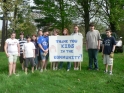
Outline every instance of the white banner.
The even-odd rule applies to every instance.
[[[77,36],[78,35],[74,36],[49,36],[49,52],[50,62],[58,62],[56,61],[61,62],[59,61],[66,62],[82,62],[83,60],[83,55],[82,51],[83,53],[82,49],[83,43],[82,36]]]

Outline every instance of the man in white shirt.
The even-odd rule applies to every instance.
[[[29,36],[26,37],[27,40],[26,44],[25,42],[22,48],[23,50],[23,56],[25,60],[24,64],[25,70],[25,74],[27,74],[27,71],[28,63],[29,61],[32,67],[32,73],[34,73],[34,65],[35,51],[35,47],[33,43],[31,41],[31,37]]]
[[[16,35],[17,34],[13,32],[11,35],[11,38],[10,38],[5,41],[5,45],[4,48],[7,58],[8,56],[9,66],[9,76],[13,74],[11,73],[15,74],[16,66],[17,56],[20,56],[20,49],[19,42],[16,38],[15,40]]]
[[[74,31],[71,35],[75,36],[79,36],[77,35],[82,36],[82,40],[83,39],[83,35],[79,32],[79,27],[78,26],[74,26]],[[80,62],[74,62],[74,70],[79,70],[79,66]]]

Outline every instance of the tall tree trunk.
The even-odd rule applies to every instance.
[[[116,32],[117,31],[116,24],[117,24],[117,20],[115,19],[116,15],[116,13],[117,12],[113,11],[113,8],[115,11],[116,6],[117,8],[116,1],[117,0],[113,1],[115,0],[108,0],[109,2],[109,7],[110,7],[109,11],[110,13],[108,17],[109,17],[110,29],[113,31],[111,32]]]
[[[3,6],[5,10],[3,12],[3,21],[2,28],[2,32],[1,36],[2,34],[1,38],[2,36],[1,43],[1,47],[0,51],[3,52],[4,51],[4,47],[6,36],[6,30],[7,30],[6,26],[7,28],[6,23],[7,15],[7,11],[5,7],[6,7],[5,4],[7,1],[5,0],[3,0],[3,4],[4,2]]]
[[[116,24],[115,26],[114,22],[110,22],[110,30],[111,28],[112,32],[116,32],[117,28],[116,30]]]
[[[64,12],[63,14],[64,10],[64,1],[62,0],[59,1],[60,7],[61,19],[61,29],[63,32],[64,27],[65,23],[64,25],[64,19],[65,21],[64,16]]]
[[[17,30],[16,29],[16,23],[17,11],[17,5],[15,5],[14,14],[14,24],[13,31]]]
[[[86,34],[89,30],[89,21],[90,23],[89,17],[89,13],[87,11],[84,16],[85,26],[85,36]]]
[[[89,0],[82,0],[81,4],[84,10],[84,17],[83,15],[85,26],[85,36],[86,34],[89,30],[89,24],[90,20],[89,9]]]
[[[4,51],[4,47],[6,36],[6,13],[4,11],[3,16],[3,20],[2,31],[2,35],[1,33],[2,37],[1,43],[1,47],[0,51],[3,52]]]
[[[7,18],[5,25],[6,25],[5,29],[6,27],[6,38],[8,38],[8,20]]]

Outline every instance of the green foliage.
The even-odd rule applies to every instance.
[[[82,64],[82,70],[80,71],[74,71],[73,68],[73,64],[72,62],[71,70],[68,72],[65,70],[67,66],[65,62],[64,65],[63,69],[56,71],[54,71],[50,70],[50,63],[48,63],[48,69],[47,71],[42,73],[38,70],[34,72],[34,74],[31,73],[31,68],[29,67],[27,76],[23,73],[25,72],[21,70],[21,65],[18,60],[17,65],[17,74],[19,74],[19,76],[13,75],[10,77],[8,77],[8,61],[5,55],[5,53],[0,53],[0,70],[0,83],[1,81],[0,88],[0,93],[123,93],[124,91],[123,82],[121,81],[124,81],[124,73],[123,75],[124,69],[123,70],[124,61],[124,54],[120,54],[120,53],[115,54],[114,62],[113,75],[111,76],[108,74],[104,74],[104,67],[102,58],[100,52],[98,55],[98,59],[100,71],[94,71],[96,70],[91,71],[87,70],[88,62],[88,53],[87,53],[84,48],[84,61]]]
[[[36,28],[34,24],[33,23],[32,16],[29,3],[28,1],[30,0],[25,1],[27,0],[13,0],[15,1],[11,0],[6,0],[6,3],[1,2],[3,3],[1,3],[1,7],[3,11],[7,11],[8,15],[8,17],[6,17],[7,21],[8,19],[10,23],[9,26],[8,34],[12,31],[14,30],[17,34],[18,37],[18,33],[21,31],[25,32],[27,34],[32,34],[36,32]]]
[[[119,22],[120,24],[121,20],[122,22],[124,18],[123,14],[124,16],[124,9],[123,8],[124,4],[124,0],[107,0],[103,1],[102,6],[100,3],[99,6],[101,6],[101,11],[99,15],[99,16],[101,19],[101,21],[106,23],[112,30],[112,31],[116,31],[120,30]],[[103,0],[101,0],[99,0],[101,1]]]
[[[71,23],[72,25],[72,20],[75,19],[76,15],[77,16],[75,8],[73,7],[74,6],[68,3],[64,0],[34,0],[34,4],[35,2],[36,6],[32,7],[32,10],[36,11],[39,10],[41,15],[43,16],[40,18],[35,19],[35,22],[40,23],[36,26],[41,27],[39,26],[43,27],[45,26],[62,29],[64,27],[68,27]],[[41,22],[38,22],[39,21]]]
[[[27,21],[18,25],[20,27],[16,30],[17,36],[19,39],[19,34],[21,31],[24,32],[25,36],[27,35],[31,35],[36,34],[36,26],[34,26],[34,24],[30,22]]]
[[[119,23],[124,17],[123,14],[124,16],[123,4],[124,6],[124,0],[117,0],[119,1],[113,0],[114,1],[109,0],[110,7],[109,5],[110,9],[110,20],[109,18],[110,22],[115,23],[116,29],[116,30],[120,30]],[[118,15],[119,15],[119,16],[118,17]]]

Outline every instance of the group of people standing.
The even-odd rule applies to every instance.
[[[16,64],[17,58],[19,55],[19,60],[21,64],[22,70],[26,71],[25,72],[26,75],[28,71],[27,72],[28,64],[30,63],[32,68],[31,69],[32,73],[34,73],[34,67],[36,70],[39,69],[41,73],[42,72],[46,70],[47,66],[47,64],[49,57],[49,31],[47,30],[43,32],[41,30],[39,31],[38,32],[38,36],[34,35],[30,36],[26,36],[26,38],[24,38],[24,34],[22,31],[20,34],[20,39],[16,39],[16,34],[14,31],[11,35],[11,38],[7,39],[5,42],[5,44],[4,49],[6,54],[8,58],[9,64],[9,76],[13,74],[15,74],[16,70]],[[101,39],[99,31],[94,29],[94,24],[91,23],[90,26],[90,31],[87,32],[86,37],[86,50],[88,50],[89,60],[89,65],[88,69],[91,70],[93,69],[93,62],[94,64],[94,69],[96,70],[100,69],[98,67],[97,55],[98,51],[100,48],[100,39]],[[73,36],[77,36],[78,38],[78,35],[82,36],[82,40],[83,38],[83,37],[79,30],[78,26],[74,26],[74,32],[71,34],[70,35],[67,28],[64,28],[62,35],[65,36],[71,35]],[[53,62],[52,66],[53,70],[57,70],[62,68],[63,64],[63,62]],[[108,53],[108,50],[106,48],[106,41],[104,41],[104,45],[103,54],[108,55],[112,54],[111,53],[107,54],[105,53]],[[106,60],[106,56],[104,56],[104,63],[106,67],[106,73],[108,70],[108,64],[106,61],[110,61],[108,57],[107,60]],[[110,48],[111,47],[109,52],[112,51],[113,51],[113,53],[115,48],[113,46],[115,45],[114,41],[108,43],[112,43],[110,44]],[[79,70],[79,62],[74,62],[74,70]],[[51,35],[58,36],[60,31],[58,29],[54,29],[53,34]],[[67,71],[69,71],[71,67],[71,62],[67,62]],[[111,71],[112,73],[112,69],[111,67]],[[113,65],[113,62],[112,64],[109,65]],[[107,52],[105,51],[106,49],[107,51]],[[107,40],[109,39],[104,39]],[[111,39],[113,40],[115,39]]]
[[[100,48],[100,43],[103,43],[102,44],[102,51],[103,63],[105,66],[105,71],[104,71],[105,73],[110,73],[108,74],[112,75],[113,63],[114,52],[115,50],[116,44],[115,39],[112,35],[112,33],[111,29],[106,29],[105,34],[106,32],[106,37],[104,38],[102,42],[101,41],[101,37],[99,31],[94,29],[96,28],[95,27],[93,23],[91,23],[90,26],[90,31],[87,32],[86,37],[86,50],[88,51],[89,61],[89,65],[88,70],[93,70],[91,69],[98,70],[99,70],[98,64],[98,60],[97,57],[98,51]],[[109,72],[108,71],[108,66],[110,66],[110,68]],[[93,65],[94,63],[94,67]]]

